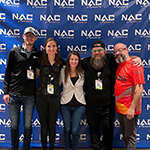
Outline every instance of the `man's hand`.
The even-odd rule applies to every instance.
[[[129,108],[127,112],[127,116],[126,114],[127,119],[131,120],[132,119],[134,118],[134,113],[135,113],[134,109]]]
[[[8,106],[9,104],[9,95],[7,95],[9,94],[5,95],[4,94],[3,99]]]

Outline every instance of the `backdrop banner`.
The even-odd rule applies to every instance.
[[[114,45],[119,42],[125,43],[129,49],[130,55],[135,55],[141,57],[144,69],[146,83],[144,86],[143,94],[142,113],[138,119],[137,140],[137,148],[150,148],[150,94],[150,71],[150,58],[149,60],[150,51],[150,0],[0,0],[0,147],[11,147],[10,130],[10,123],[8,107],[3,100],[3,87],[4,75],[8,56],[11,49],[22,44],[23,42],[22,36],[24,29],[29,26],[36,28],[38,35],[38,39],[35,43],[35,45],[41,52],[44,48],[44,42],[49,37],[53,37],[58,41],[61,54],[64,60],[70,51],[74,50],[78,51],[82,58],[87,57],[91,55],[91,44],[96,40],[102,40],[106,45],[107,53],[112,53]],[[91,147],[88,124],[87,122],[86,115],[84,115],[80,124],[81,126],[79,144],[79,148],[87,148]],[[41,147],[40,138],[40,125],[37,112],[35,107],[32,125],[33,126],[33,130],[31,147]],[[124,146],[123,138],[121,133],[118,119],[116,116],[114,124],[114,137],[113,148],[123,148]],[[59,114],[57,122],[56,147],[64,147],[63,128],[63,121],[60,114]],[[22,146],[24,136],[23,135],[23,119],[22,110],[21,108],[20,133],[20,146]]]

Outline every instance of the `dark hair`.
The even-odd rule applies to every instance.
[[[79,58],[79,62],[76,69],[77,69],[77,73],[80,75],[82,75],[83,71],[82,65],[81,62],[81,58],[78,52],[76,51],[70,51],[67,57],[66,63],[65,74],[65,84],[67,81],[67,79],[69,75],[71,70],[70,69],[70,65],[69,61],[71,56],[74,55],[75,55]]]
[[[60,65],[62,62],[61,54],[60,53],[59,49],[57,49],[57,52],[55,56],[55,63],[56,65]],[[49,65],[48,56],[46,53],[46,50],[44,50],[41,60],[43,65]],[[58,43],[56,39],[52,38],[48,38],[45,42],[44,45],[44,49],[49,41],[54,41],[56,44],[58,48]]]

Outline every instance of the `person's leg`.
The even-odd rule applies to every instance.
[[[86,109],[87,119],[90,131],[90,134],[92,146],[94,150],[99,150],[100,148],[100,120],[97,113],[97,109],[95,108],[87,107]]]
[[[63,106],[62,104],[61,109],[61,113],[64,125],[64,137],[66,150],[70,150],[71,148],[71,108],[67,106]]]
[[[114,123],[110,121],[114,119],[109,118],[111,117],[110,110],[109,106],[110,108],[110,106],[108,104],[108,106],[104,106],[100,108],[99,112],[100,116],[99,116],[101,119],[102,126],[103,140],[102,139],[103,150],[112,150],[113,133],[112,123]]]
[[[21,99],[20,97],[10,96],[9,105],[9,111],[11,123],[11,140],[12,150],[18,150],[19,146],[19,129],[20,115]]]
[[[72,113],[72,132],[71,130],[72,136],[72,150],[77,150],[78,146],[79,135],[80,127],[80,122],[84,112],[85,112],[85,106],[81,106],[79,107],[74,107]]]
[[[31,139],[32,129],[32,119],[33,113],[35,102],[35,96],[23,96],[22,99],[23,107],[24,123],[24,139],[23,146],[23,150],[29,150],[30,148]]]
[[[43,95],[37,95],[36,98],[36,106],[39,118],[39,119],[41,126],[41,139],[42,149],[45,150],[47,149],[47,139],[48,123],[48,104],[46,98],[47,100],[47,97]]]
[[[50,150],[53,150],[54,148],[55,143],[56,131],[56,123],[58,114],[60,107],[60,96],[50,95],[48,99],[49,103],[49,140]]]
[[[130,119],[127,119],[126,115],[123,115],[124,124],[125,128],[124,134],[125,138],[124,136],[126,143],[126,149],[129,150],[136,150],[136,139],[137,125],[137,121],[139,117],[139,115],[135,115],[133,119],[129,120]]]
[[[124,117],[126,117],[126,115],[123,115],[117,112],[117,116],[120,124],[120,129],[122,133],[124,140],[125,145],[127,146],[127,142],[125,136],[125,128]]]

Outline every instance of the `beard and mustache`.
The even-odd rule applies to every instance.
[[[127,56],[126,52],[124,55],[120,54],[119,54],[115,56],[115,60],[117,63],[121,63],[125,61],[127,57]],[[120,56],[120,57],[119,58],[119,56]]]
[[[103,68],[106,63],[106,56],[102,56],[98,58],[92,57],[91,56],[90,63],[91,65],[94,69],[99,70]]]

